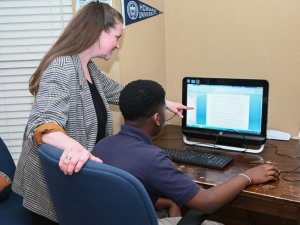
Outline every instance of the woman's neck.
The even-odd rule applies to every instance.
[[[81,63],[83,67],[87,67],[88,62],[92,59],[91,58],[89,52],[90,52],[88,48],[87,50],[85,50],[79,53],[78,55],[80,59]]]
[[[87,66],[89,61],[91,60],[90,54],[89,53],[89,49],[85,50],[78,54],[79,57],[82,65],[82,67],[84,71],[86,79],[91,83],[93,83],[91,79],[89,71]]]

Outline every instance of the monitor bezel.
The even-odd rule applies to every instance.
[[[258,146],[264,144],[266,141],[267,126],[268,112],[269,88],[269,84],[267,80],[255,79],[243,79],[221,78],[193,77],[185,77],[182,81],[182,104],[187,106],[187,79],[200,79],[200,84],[221,85],[235,86],[258,87],[263,87],[263,100],[262,113],[261,134],[240,133],[233,130],[226,130],[224,133],[224,130],[212,129],[189,127],[186,126],[186,117],[187,111],[185,110],[183,111],[182,126],[182,131],[185,136],[190,138],[194,138],[208,140],[215,140],[218,136],[218,141],[230,144],[242,144],[253,145]],[[222,135],[219,133],[222,132]]]

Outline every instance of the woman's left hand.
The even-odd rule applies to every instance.
[[[183,104],[175,102],[173,102],[166,100],[166,105],[167,109],[175,114],[181,118],[183,118],[183,115],[182,114],[183,110],[195,109],[192,107],[188,107],[183,105]]]

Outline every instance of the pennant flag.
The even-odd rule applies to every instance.
[[[140,1],[136,0],[124,0],[123,3],[124,3],[123,10],[124,8],[125,18],[125,25],[129,25],[154,16],[161,14],[162,12]]]

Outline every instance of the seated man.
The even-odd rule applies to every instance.
[[[128,84],[121,93],[119,101],[119,105],[126,124],[121,126],[121,130],[118,134],[102,139],[95,147],[92,152],[93,155],[102,159],[104,163],[117,167],[126,171],[133,175],[143,184],[149,195],[154,206],[159,198],[163,196],[171,200],[180,207],[184,205],[191,208],[210,214],[233,199],[246,187],[251,184],[258,184],[272,180],[276,182],[279,178],[280,171],[272,165],[263,165],[250,169],[230,180],[220,185],[207,189],[202,188],[182,172],[175,167],[167,153],[157,147],[153,146],[150,136],[158,135],[163,128],[166,118],[165,90],[159,84],[153,81],[147,80],[137,80]],[[175,225],[181,218],[176,218]]]

